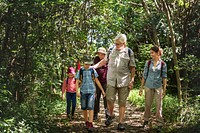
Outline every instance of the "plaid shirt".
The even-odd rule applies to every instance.
[[[82,77],[83,75],[82,79],[82,83],[80,87],[80,92],[84,94],[91,93],[95,93],[96,91],[95,83],[94,82],[91,75],[92,75],[90,69],[87,69],[87,70],[83,68],[82,67],[83,71],[83,73]],[[77,73],[75,78],[79,80],[80,80],[80,71],[79,69],[78,73]],[[94,72],[94,78],[97,78],[98,76],[98,75],[95,69]]]

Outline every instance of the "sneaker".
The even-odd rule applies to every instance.
[[[122,131],[126,130],[125,129],[125,128],[124,124],[120,123],[119,122],[117,130]]]
[[[86,128],[88,128],[89,122],[87,120],[85,123]]]
[[[113,122],[112,118],[113,120],[113,116],[108,116],[108,117],[105,122],[105,125],[108,126]]]
[[[148,121],[144,121],[142,128],[143,127],[144,128],[148,125]]]
[[[88,122],[88,132],[92,132],[94,127],[93,126],[92,122]]]

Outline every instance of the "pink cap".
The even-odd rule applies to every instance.
[[[75,74],[75,69],[73,67],[69,67],[67,73],[70,73]]]

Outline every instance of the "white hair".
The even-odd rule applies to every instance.
[[[122,43],[126,43],[127,39],[126,35],[124,34],[119,34],[115,37],[114,42],[116,42],[117,40],[120,41]]]

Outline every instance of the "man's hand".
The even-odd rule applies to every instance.
[[[132,90],[134,83],[133,81],[130,81],[128,86],[130,90]]]

